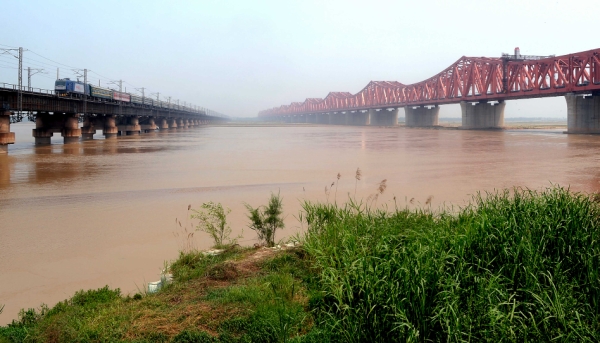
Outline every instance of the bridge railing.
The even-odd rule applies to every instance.
[[[49,95],[53,95],[55,94],[54,90],[50,90],[38,88],[23,86],[21,86],[21,91],[27,92],[40,93]],[[16,85],[7,83],[1,83],[2,87],[1,88],[16,90],[18,91],[20,86]]]

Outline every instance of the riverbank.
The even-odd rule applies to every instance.
[[[597,267],[600,254],[600,209],[596,198],[558,188],[538,192],[518,189],[474,197],[471,204],[454,213],[433,211],[428,204],[415,210],[393,206],[390,211],[375,210],[376,198],[371,197],[366,203],[338,206],[305,202],[300,218],[307,227],[300,246],[287,249],[247,248],[233,247],[215,257],[195,250],[183,253],[170,266],[174,282],[154,294],[139,294],[123,297],[118,290],[83,291],[50,309],[23,312],[19,321],[0,329],[0,342],[22,342],[27,334],[29,342],[288,342],[340,342],[441,341],[515,342],[532,341],[595,342],[600,340],[600,287]]]

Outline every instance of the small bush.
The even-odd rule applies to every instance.
[[[95,290],[89,290],[87,291],[81,290],[75,293],[75,295],[71,298],[70,303],[77,306],[93,306],[97,304],[107,303],[120,298],[121,296],[120,289],[118,288],[111,291],[108,286]]]
[[[208,233],[213,239],[215,248],[221,248],[225,246],[235,244],[237,239],[230,239],[231,229],[227,224],[227,215],[232,211],[228,208],[224,209],[220,203],[208,202],[207,203],[203,203],[200,210],[191,210],[195,214],[190,215],[192,219],[198,219],[199,223],[196,227],[197,230]]]
[[[283,211],[282,200],[279,194],[271,194],[268,206],[261,206],[254,208],[248,204],[245,205],[249,212],[248,218],[250,219],[251,223],[249,224],[249,228],[257,232],[258,239],[263,242],[268,246],[271,247],[275,245],[275,230],[284,228],[284,225],[282,215]]]

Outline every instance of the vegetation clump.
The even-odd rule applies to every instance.
[[[398,210],[392,213],[366,210],[352,203],[342,208],[310,203],[304,204],[308,226],[304,248],[313,259],[313,267],[319,270],[323,301],[318,308],[322,319],[320,323],[340,341],[357,342],[500,342],[530,342],[535,341],[600,342],[600,215],[598,206],[587,196],[559,188],[553,188],[540,192],[518,189],[475,197],[473,204],[463,209],[457,215],[441,212]]]
[[[190,217],[199,221],[195,229],[209,234],[213,240],[215,248],[222,248],[236,243],[237,239],[230,239],[231,229],[227,223],[227,215],[232,211],[228,208],[225,209],[220,203],[211,202],[202,203],[200,210],[196,210],[192,209],[193,214]]]
[[[266,246],[271,247],[275,246],[275,236],[276,230],[284,228],[284,224],[282,215],[283,211],[282,199],[279,194],[271,194],[268,205],[254,208],[248,204],[244,204],[249,212],[248,218],[249,218],[251,222],[248,227],[256,232],[260,241],[264,242]]]

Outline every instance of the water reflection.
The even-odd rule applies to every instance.
[[[5,154],[0,154],[0,189],[6,188],[10,185],[11,179],[11,174],[13,171],[15,163],[15,157]]]

